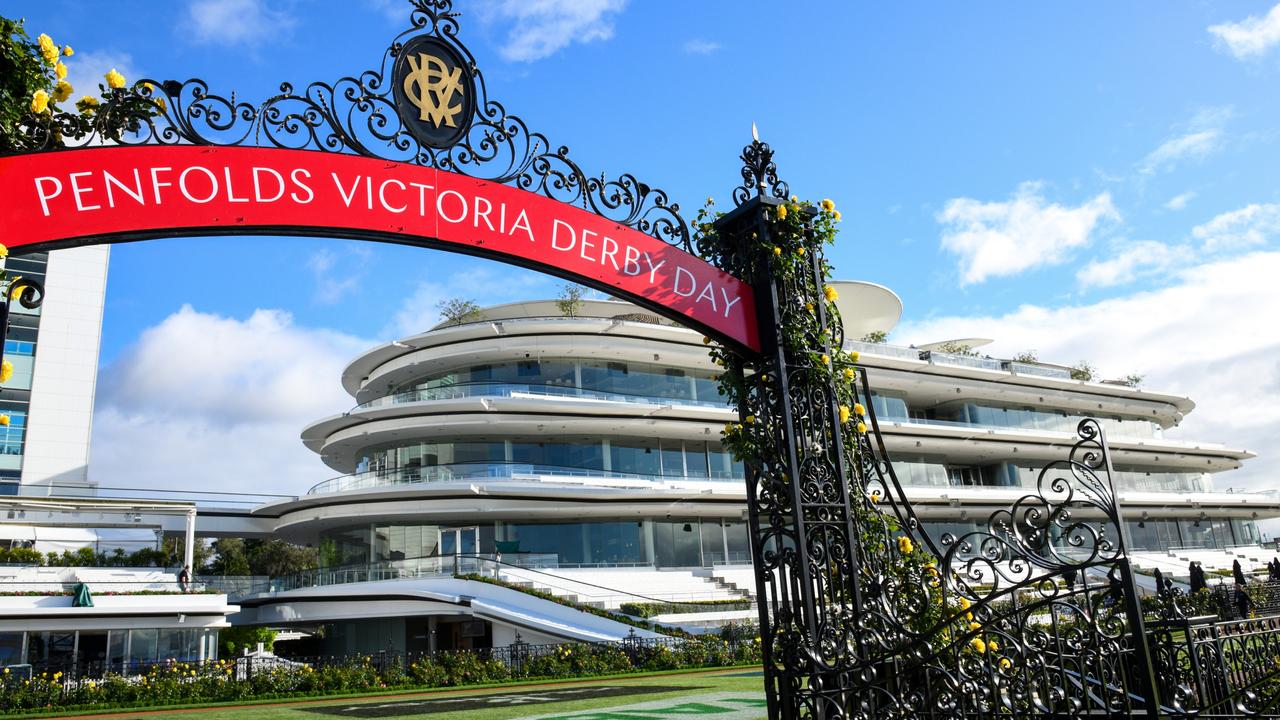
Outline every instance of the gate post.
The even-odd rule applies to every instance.
[[[841,354],[842,332],[830,289],[824,287],[826,269],[814,224],[819,212],[787,198],[787,185],[777,179],[770,147],[756,139],[742,151],[744,185],[734,190],[736,208],[702,228],[713,240],[700,240],[700,250],[722,269],[753,285],[762,354],[749,357],[722,352],[719,359],[743,383],[729,394],[738,400],[739,424],[726,430],[726,439],[756,450],[745,459],[748,517],[756,585],[766,692],[770,719],[841,718],[855,713],[853,669],[858,659],[856,623],[861,600],[858,579],[858,529],[850,498],[850,460],[846,445],[851,409],[844,406],[832,375],[848,364]],[[801,240],[771,236],[771,220],[796,212],[802,221]]]
[[[1156,678],[1155,662],[1149,647],[1143,612],[1125,538],[1127,534],[1122,513],[1119,495],[1116,491],[1111,456],[1104,431],[1098,426],[1096,440],[1101,449],[1108,488],[1112,502],[1112,520],[1116,528],[1118,549],[1116,563],[1119,570],[1133,651],[1134,669],[1133,673],[1138,685],[1136,692],[1145,698],[1146,715],[1154,720],[1161,718],[1159,688]]]

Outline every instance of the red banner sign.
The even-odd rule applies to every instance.
[[[466,252],[555,272],[635,301],[672,310],[694,326],[758,351],[756,316],[750,287],[694,256],[653,237],[568,204],[520,189],[419,166],[343,154],[247,147],[145,146],[83,149],[0,158],[0,241],[11,249],[99,243],[200,234],[308,234],[459,247]]]

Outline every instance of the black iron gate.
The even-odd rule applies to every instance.
[[[824,284],[828,271],[812,223],[790,251],[808,258],[787,272],[754,250],[769,246],[770,219],[790,211],[815,223],[816,210],[796,203],[777,176],[770,147],[756,139],[742,152],[744,184],[734,191],[735,209],[701,227],[696,253],[754,287],[763,353],[721,355],[742,380],[739,431],[751,446],[747,491],[771,718],[1166,717],[1257,716],[1268,714],[1275,672],[1241,672],[1241,663],[1274,658],[1273,627],[1205,629],[1178,616],[1176,592],[1166,591],[1162,623],[1152,628],[1159,658],[1153,659],[1129,559],[1105,440],[1097,423],[1084,420],[1067,458],[1044,469],[1033,488],[962,536],[929,537],[892,469],[872,407],[868,376],[844,347],[840,319]],[[559,147],[490,98],[474,59],[458,40],[459,24],[450,0],[410,0],[410,28],[394,40],[377,68],[333,82],[312,82],[299,92],[286,82],[278,94],[256,105],[211,93],[204,81],[145,81],[111,90],[95,113],[33,113],[22,120],[26,143],[15,152],[41,152],[108,141],[121,144],[250,145],[354,154],[445,170],[520,187],[582,208],[687,250],[696,250],[688,225],[666,194],[626,174],[612,180],[587,174]],[[428,89],[461,72],[471,83],[448,91],[459,103],[427,100]],[[443,66],[435,75],[406,60],[406,47]],[[7,299],[35,303],[40,288],[11,286]],[[445,113],[453,121],[429,134],[417,120]],[[1223,682],[1204,677],[1211,665],[1229,676]],[[847,382],[838,383],[828,366],[838,368]]]

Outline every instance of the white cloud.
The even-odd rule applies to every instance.
[[[357,288],[364,278],[364,270],[371,255],[369,248],[354,244],[347,244],[340,253],[327,248],[322,248],[311,255],[307,260],[307,267],[312,273],[315,283],[313,302],[322,305],[334,305]]]
[[[258,309],[245,321],[203,313],[186,306],[145,332],[120,357],[101,370],[93,432],[92,477],[103,486],[139,486],[228,491],[297,493],[334,473],[302,446],[298,434],[307,423],[348,409],[354,401],[340,389],[340,372],[350,359],[374,343],[327,330],[296,326],[287,312]]]
[[[365,0],[365,5],[371,9],[384,15],[389,21],[408,22],[412,6],[399,0]]]
[[[990,353],[1005,356],[1033,347],[1045,361],[1069,363],[1086,358],[1111,377],[1137,373],[1145,376],[1144,389],[1190,396],[1198,406],[1170,436],[1212,442],[1255,451],[1260,457],[1246,462],[1243,470],[1219,476],[1219,486],[1250,486],[1256,489],[1273,488],[1280,466],[1280,334],[1266,331],[1280,314],[1280,294],[1273,279],[1280,274],[1280,252],[1259,252],[1187,268],[1177,273],[1175,283],[1161,290],[1141,292],[1092,304],[1051,308],[1027,305],[1003,316],[943,317],[904,325],[895,334],[895,342],[923,343],[950,337],[996,337]]]
[[[503,303],[537,298],[541,292],[542,297],[553,297],[557,293],[550,278],[543,274],[511,268],[493,269],[486,266],[450,275],[446,281],[427,281],[419,283],[412,294],[402,302],[388,325],[381,330],[381,337],[400,338],[425,332],[442,320],[439,308],[441,302],[451,299],[471,300],[482,307]]]
[[[288,13],[271,8],[262,0],[193,0],[188,7],[187,19],[192,39],[198,43],[232,45],[248,44],[258,40],[276,37],[292,28],[296,20]]]
[[[1180,194],[1172,198],[1164,204],[1164,208],[1175,211],[1184,209],[1190,201],[1194,199],[1198,194],[1193,191],[1189,191]]]
[[[482,18],[487,21],[497,20],[514,23],[499,52],[506,60],[521,62],[532,62],[549,56],[572,43],[585,43],[610,39],[614,32],[614,16],[626,6],[626,0],[492,0],[481,9]]]
[[[1207,29],[1215,37],[1220,48],[1224,48],[1239,60],[1250,60],[1261,56],[1280,43],[1280,4],[1276,4],[1264,17],[1250,16],[1239,22],[1214,25]]]
[[[683,52],[687,54],[709,55],[719,50],[721,46],[719,43],[702,39],[690,39],[683,44]]]
[[[1040,183],[1023,183],[1009,200],[1001,202],[982,202],[968,197],[949,200],[937,219],[944,227],[940,243],[944,249],[960,256],[961,285],[980,283],[991,277],[1013,275],[1036,267],[1059,264],[1067,260],[1072,250],[1088,245],[1093,232],[1102,219],[1119,219],[1109,193],[1103,193],[1075,208],[1045,202]]]
[[[1219,215],[1192,230],[1192,236],[1201,241],[1203,249],[1207,252],[1216,252],[1226,250],[1247,249],[1263,245],[1272,238],[1280,235],[1280,204],[1252,204],[1243,208]]]
[[[1083,287],[1109,287],[1130,282],[1140,277],[1161,273],[1191,258],[1192,254],[1187,246],[1171,246],[1155,241],[1141,241],[1125,245],[1119,253],[1108,259],[1091,261],[1076,272],[1077,281]]]
[[[1179,133],[1166,140],[1148,155],[1139,166],[1140,172],[1147,175],[1172,168],[1186,160],[1197,160],[1205,158],[1220,148],[1224,137],[1224,127],[1235,112],[1232,107],[1215,107],[1201,109]]]

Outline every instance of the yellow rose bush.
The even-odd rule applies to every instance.
[[[704,258],[751,284],[774,283],[780,314],[778,345],[784,350],[795,412],[804,419],[792,425],[806,451],[802,464],[818,461],[823,468],[845,469],[844,483],[856,533],[850,544],[856,560],[845,565],[832,561],[820,570],[832,577],[824,599],[829,613],[852,612],[847,635],[865,640],[864,651],[886,659],[910,654],[919,659],[934,657],[944,666],[976,662],[999,663],[993,649],[1006,644],[974,618],[969,599],[978,600],[940,560],[913,518],[903,513],[879,450],[857,353],[843,351],[838,291],[831,281],[833,270],[821,251],[835,239],[840,216],[833,200],[811,203],[792,198],[762,198],[762,222],[726,238],[709,207],[700,212],[695,225],[697,249]],[[709,350],[714,361],[724,369],[719,378],[721,393],[755,423],[729,423],[721,436],[725,448],[751,469],[760,493],[790,493],[789,463],[774,439],[781,434],[776,409],[768,399],[773,361],[749,359],[713,342]],[[801,479],[801,491],[838,499],[821,485],[824,475]],[[860,591],[860,602],[851,595],[854,579]],[[846,572],[857,576],[846,580],[839,579]]]
[[[67,79],[74,50],[68,45],[60,46],[48,33],[40,33],[33,42],[27,34],[22,21],[0,17],[0,154],[64,148],[68,141],[96,137],[109,141],[120,141],[130,134],[144,131],[154,117],[166,112],[165,92],[154,85],[130,86],[127,79],[115,69],[107,73],[96,89],[78,88],[90,92],[73,103],[69,102],[77,90]]]

